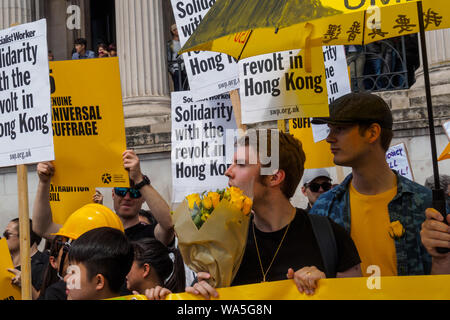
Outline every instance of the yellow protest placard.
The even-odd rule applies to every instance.
[[[121,90],[119,67],[117,58],[106,59],[92,59],[50,62],[50,71],[52,95],[52,119],[55,154],[55,175],[53,179],[53,184],[61,186],[129,187],[128,174],[123,166],[122,154],[126,149],[126,142]]]
[[[50,204],[52,212],[54,222],[62,225],[72,213],[81,207],[89,203],[93,203],[93,196],[95,193],[95,187],[79,186],[60,186],[51,184],[50,189]]]
[[[324,279],[320,280],[314,295],[310,296],[299,292],[293,280],[287,280],[216,289],[219,294],[219,300],[446,300],[450,299],[450,286],[442,284],[450,282],[450,275],[441,275],[439,276],[414,276],[367,278],[362,277],[356,278]],[[197,296],[187,293],[172,294],[167,297],[168,300],[203,300],[202,296]],[[379,281],[377,286],[375,281]]]
[[[10,268],[13,269],[13,265],[10,253],[8,247],[7,242],[5,238],[0,240],[0,300],[21,300],[21,291],[19,287],[12,285],[11,281],[14,275],[6,269]]]
[[[295,119],[291,119],[289,122],[289,131],[293,136],[301,141],[306,156],[305,169],[324,168],[330,167],[334,167],[333,156],[331,152],[329,144],[324,140],[317,143],[314,142],[313,134],[311,126],[310,118],[299,118]]]

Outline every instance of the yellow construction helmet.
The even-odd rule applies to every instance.
[[[119,216],[107,207],[99,204],[90,203],[84,206],[72,213],[58,232],[52,235],[59,236],[63,236],[75,240],[87,231],[102,227],[110,227],[124,232],[124,228]]]

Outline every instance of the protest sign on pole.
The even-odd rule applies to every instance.
[[[46,20],[44,19],[33,23],[25,24],[0,31],[0,167],[33,163],[43,161],[53,160],[54,156],[51,118],[49,73],[48,68],[47,32]]]
[[[401,143],[390,147],[386,153],[386,160],[391,170],[395,170],[402,176],[414,181],[414,178],[409,159],[405,143]]]
[[[183,201],[184,197],[192,193],[202,192],[206,190],[212,190],[221,189],[227,186],[228,178],[223,175],[228,168],[227,163],[226,130],[236,130],[236,125],[233,112],[233,108],[229,94],[223,94],[200,101],[195,102],[190,91],[182,91],[180,92],[172,92],[172,174],[174,203],[179,203]]]
[[[242,104],[242,122],[246,124],[259,122],[294,118],[313,117],[324,117],[329,115],[326,82],[322,48],[315,47],[311,49],[312,61],[312,72],[305,71],[307,50],[294,50],[272,53],[239,60],[240,95]]]
[[[19,219],[22,296],[22,300],[31,300],[31,275],[29,217],[27,171],[26,164],[54,159],[50,106],[50,88],[48,67],[47,28],[46,19],[27,24],[17,25],[0,31],[0,157],[0,167],[16,165],[17,170]]]
[[[13,285],[11,280],[15,276],[6,269],[13,269],[13,264],[10,253],[8,247],[7,240],[4,238],[0,240],[0,301],[5,300],[21,300],[21,291],[19,287]]]
[[[232,57],[222,53],[201,51],[202,52],[189,52],[182,55],[186,69],[190,88],[193,99],[195,101],[228,92],[239,88],[238,67],[236,60]],[[215,2],[215,0],[203,1],[181,0],[171,0],[174,15],[177,26],[181,47],[183,46],[195,30],[203,18]]]
[[[103,59],[91,59],[50,62],[52,115],[55,151],[55,174],[51,181],[59,187],[70,186],[82,187],[86,186],[105,187],[129,187],[128,173],[123,166],[122,154],[126,149],[125,129],[122,100],[119,67],[117,58],[105,58]],[[101,82],[97,79],[101,75]]]

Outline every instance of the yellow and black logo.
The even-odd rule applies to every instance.
[[[112,178],[110,174],[108,173],[106,173],[102,175],[102,182],[106,184],[112,183],[111,182]]]

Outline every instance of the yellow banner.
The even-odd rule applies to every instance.
[[[349,44],[361,44],[364,36],[364,43],[367,44],[375,41],[402,36],[419,32],[419,20],[417,4],[418,1],[410,0],[383,1],[379,0],[371,1],[367,0],[321,0],[323,6],[335,9],[342,12],[338,14],[319,19],[312,22],[315,28],[314,33],[314,37],[323,36],[323,42],[328,45]],[[448,1],[432,0],[423,0],[423,8],[424,28],[428,31],[439,29],[444,29],[450,27],[450,4]]]
[[[7,270],[8,268],[12,269],[13,265],[10,253],[8,247],[7,242],[5,238],[0,240],[0,300],[21,300],[21,290],[16,286],[12,285],[11,281],[15,276]]]
[[[378,281],[371,278],[354,278],[326,279],[320,280],[314,295],[310,296],[299,292],[293,280],[288,280],[217,289],[219,296],[219,300],[450,300],[450,286],[444,284],[450,283],[450,275],[442,275],[440,276],[418,276],[396,277],[384,277],[378,278],[380,283],[374,283]],[[186,293],[172,294],[167,297],[167,300],[203,300],[203,298]]]
[[[310,118],[298,118],[296,119],[291,119],[289,122],[289,131],[293,136],[301,141],[306,156],[305,169],[324,168],[330,167],[334,167],[335,165],[333,161],[333,155],[331,152],[329,144],[324,140],[317,143],[314,142],[313,134],[311,126]]]
[[[95,187],[91,187],[69,186],[58,186],[51,183],[50,192],[50,203],[54,222],[63,225],[69,216],[75,211],[81,207],[89,203],[93,203],[93,197],[95,193]]]
[[[104,59],[92,59],[50,62],[50,71],[52,94],[52,111],[55,157],[55,175],[52,180],[55,185],[64,186],[125,187],[129,186],[128,174],[123,166],[122,154],[126,149],[125,129],[122,102],[119,67],[117,58],[106,58]]]

